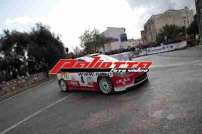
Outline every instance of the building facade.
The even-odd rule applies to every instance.
[[[127,37],[126,30],[125,28],[113,27],[108,27],[103,33],[104,37],[113,39],[115,41],[104,44],[105,50],[100,50],[103,51],[107,52],[120,49],[126,46],[123,46],[125,42],[129,41],[128,40]]]
[[[153,15],[149,18],[149,20],[145,23],[144,27],[144,31],[141,31],[141,33],[142,39],[144,44],[152,43],[156,41],[157,34],[159,33],[162,28],[166,25],[175,25],[181,27],[186,26],[184,27],[188,27],[192,22],[194,18],[194,14],[192,9],[191,11],[188,7],[183,8],[185,9],[175,10],[168,10],[161,14]]]
[[[111,38],[115,39],[119,42],[122,42],[127,41],[127,36],[125,28],[112,27],[108,27],[107,30],[104,31],[103,34],[106,38]]]
[[[138,47],[138,46],[143,44],[143,41],[140,39],[129,39],[128,41],[122,42],[113,42],[104,44],[105,50],[105,52],[108,52],[116,50],[125,49],[133,48]]]
[[[107,38],[111,38],[115,40],[110,42],[109,42],[105,44],[104,45],[104,51],[101,47],[99,51],[104,52],[109,52],[122,49],[127,49],[137,47],[139,45],[143,44],[143,43],[142,39],[127,39],[127,36],[125,28],[112,27],[108,27],[107,30],[105,30],[102,34]]]
[[[200,37],[200,44],[202,44],[202,0],[195,0],[196,6],[197,20],[199,29]]]

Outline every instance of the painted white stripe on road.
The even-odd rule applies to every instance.
[[[52,107],[68,98],[70,96],[65,96],[67,97],[63,97],[63,98],[58,100],[55,102],[50,104],[43,108],[42,108],[36,112],[28,116],[22,120],[13,125],[6,129],[1,132],[0,133],[1,134],[5,134],[17,127],[23,123],[38,115],[43,112]]]

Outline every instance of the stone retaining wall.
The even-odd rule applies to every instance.
[[[47,74],[43,73],[37,73],[39,74],[35,74],[28,76],[30,77],[19,78],[21,79],[16,79],[6,82],[1,82],[0,85],[0,96],[2,96],[7,95],[14,94],[21,91],[25,89],[33,86],[33,85],[38,83],[42,81],[48,80]]]

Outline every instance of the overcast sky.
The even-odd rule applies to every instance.
[[[143,26],[146,21],[152,14],[156,14],[164,11],[168,9],[178,9],[183,8],[187,6],[194,9],[194,0],[0,0],[0,33],[2,33],[3,29],[16,29],[22,31],[26,31],[30,29],[36,22],[41,22],[50,26],[51,30],[56,33],[61,35],[62,41],[64,42],[65,46],[70,48],[71,50],[80,44],[79,37],[86,29],[91,29],[96,28],[102,32],[107,27],[125,27],[129,38],[140,38],[140,32],[143,28]]]

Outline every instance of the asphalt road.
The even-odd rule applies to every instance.
[[[5,100],[0,102],[0,134],[65,134],[76,133],[117,134],[121,133],[142,134],[202,134],[202,47],[196,47],[194,48],[144,57],[136,60],[150,60],[155,63],[149,73],[149,82],[123,93],[116,94],[109,96],[102,95],[98,93],[86,92],[82,92],[60,93],[56,81],[50,81]]]

